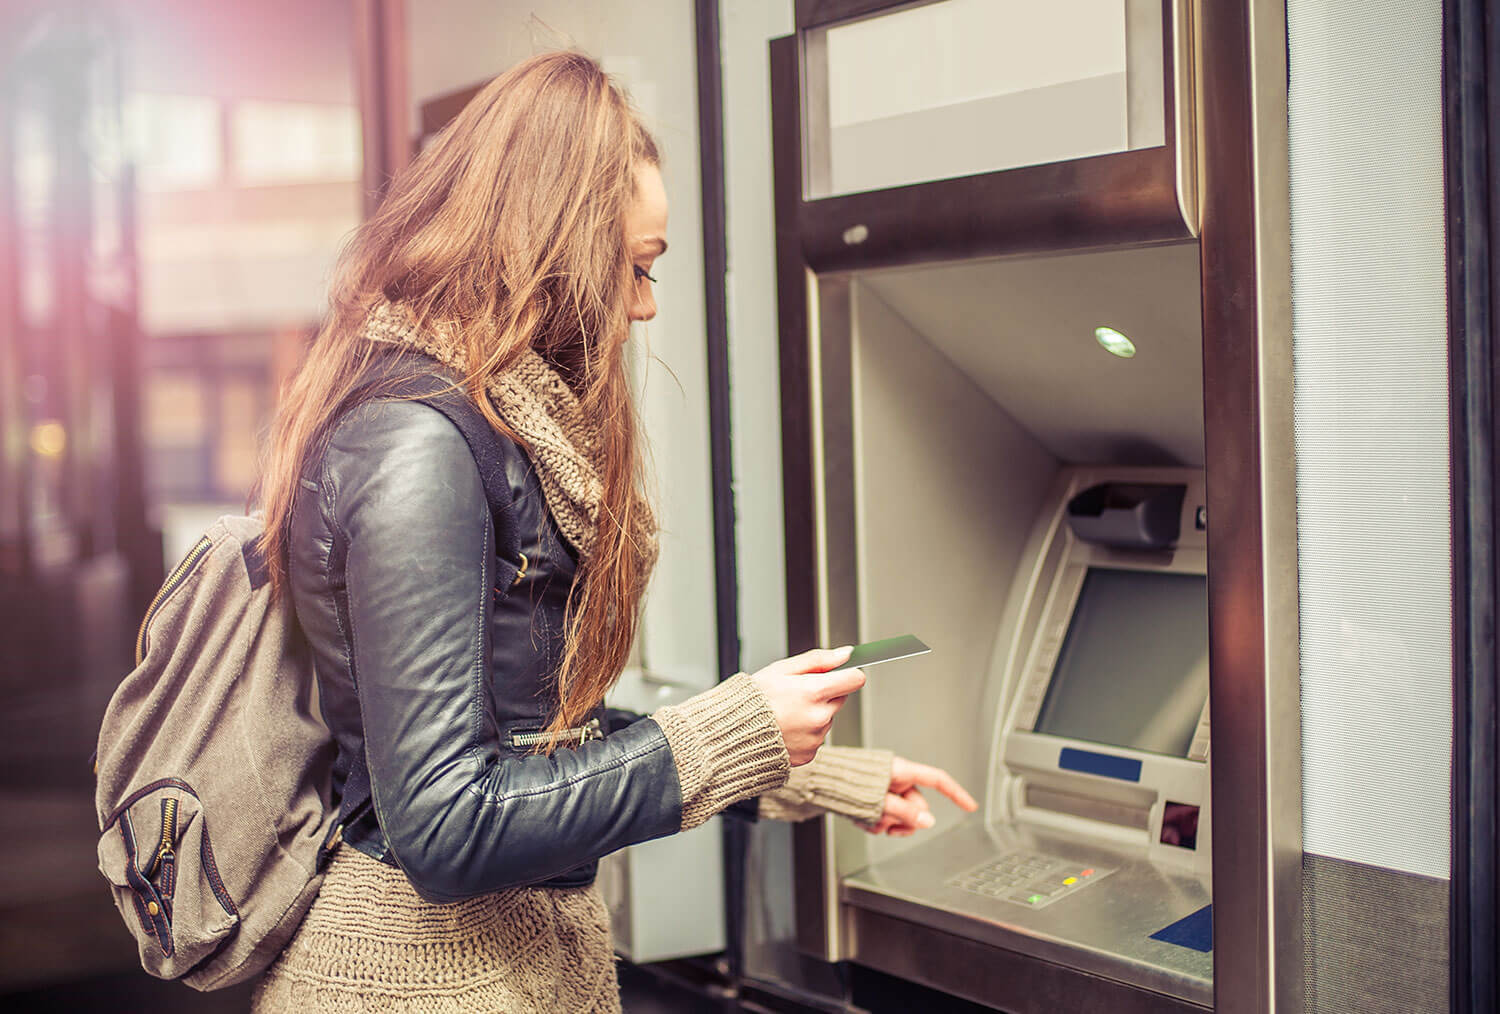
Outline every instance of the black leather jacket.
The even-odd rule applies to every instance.
[[[420,895],[431,901],[450,901],[518,885],[579,886],[593,881],[597,858],[619,848],[675,832],[681,824],[681,791],[671,750],[661,728],[649,718],[544,757],[531,752],[523,734],[547,726],[554,692],[545,682],[560,657],[563,611],[577,563],[555,528],[529,460],[517,445],[503,440],[526,568],[511,588],[497,588],[494,525],[475,459],[458,429],[438,410],[413,401],[375,399],[345,413],[322,456],[303,475],[291,516],[289,566],[292,602],[314,653],[322,710],[339,746],[333,782],[336,796],[362,756],[368,767],[374,814],[344,830],[345,843],[402,869]]]

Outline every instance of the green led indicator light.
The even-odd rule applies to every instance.
[[[1136,353],[1136,348],[1133,342],[1121,332],[1111,327],[1102,326],[1095,329],[1095,336],[1100,345],[1108,351],[1121,358],[1133,358]]]
[[[1039,894],[1033,894],[1028,899],[1028,903],[1032,904],[1036,904],[1042,900],[1043,896]]]

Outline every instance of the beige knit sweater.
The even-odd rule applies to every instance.
[[[345,847],[336,854],[317,898],[291,942],[258,985],[252,1003],[253,1012],[389,1012],[393,1014],[473,1014],[477,1012],[619,1012],[608,910],[596,889],[516,888],[448,905],[434,905],[420,899],[400,871]],[[824,746],[813,762],[793,769],[767,699],[749,675],[739,674],[682,704],[654,713],[672,748],[683,796],[683,830],[695,827],[733,802],[759,795],[762,815],[795,821],[831,811],[868,824],[881,816],[893,758],[889,752]]]
[[[775,819],[802,820],[827,811],[871,824],[881,816],[893,758],[889,751],[822,747],[813,763],[790,769],[784,742],[767,699],[750,676],[741,673],[680,705],[661,709],[652,716],[664,730],[676,760],[683,797],[683,830],[691,829],[738,800],[759,795],[761,814]]]

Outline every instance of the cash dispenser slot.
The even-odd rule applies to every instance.
[[[1021,794],[1023,804],[1027,807],[1103,823],[1146,833],[1150,824],[1151,810],[1157,799],[1156,793],[1138,790],[1128,793],[1116,793],[1106,796],[1081,792],[1073,784],[1061,785],[1046,780],[1044,776],[1033,775],[1022,783]]]
[[[1042,784],[1027,783],[1024,788],[1023,798],[1025,806],[1144,832],[1149,828],[1150,805],[1133,805],[1065,791]]]

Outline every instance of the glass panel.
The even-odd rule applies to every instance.
[[[0,900],[1,993],[25,988],[37,1009],[78,1009],[78,981],[110,973],[108,989],[119,1010],[143,1010],[151,1001],[141,976],[121,977],[120,925],[90,861],[99,833],[87,818],[96,790],[89,764],[107,702],[134,663],[135,633],[165,573],[217,515],[245,511],[245,493],[280,376],[322,314],[331,266],[361,209],[351,3],[9,3],[0,5],[4,79],[0,131],[0,651],[0,780],[11,828],[0,847]],[[232,112],[249,100],[329,112],[289,123],[272,139],[241,137],[240,162],[257,156],[285,169],[248,187],[238,174]],[[183,1010],[248,1009],[248,992],[232,990]]]
[[[144,190],[176,190],[211,187],[218,183],[222,173],[222,153],[220,133],[220,103],[208,96],[138,93],[127,99],[124,109],[126,128],[137,167],[137,180]]]
[[[808,33],[806,87],[810,197],[822,197],[1162,145],[1164,138],[1162,11],[1160,0],[1080,0],[1064,5],[1035,4],[1021,0],[948,0]]]
[[[1209,671],[1206,578],[1200,575],[1093,568],[1086,576],[1035,732],[1176,756],[1186,756],[1207,696]]]
[[[240,101],[233,109],[233,170],[236,181],[244,185],[256,185],[359,180],[361,168],[361,137],[357,110],[354,106],[287,102]]]
[[[1301,657],[1304,847],[1310,853],[1442,879],[1449,876],[1452,709],[1452,572],[1443,138],[1442,37],[1439,5],[1369,0],[1332,19],[1317,2],[1289,3],[1289,146]]]
[[[217,488],[226,495],[238,498],[249,496],[257,474],[257,436],[270,422],[264,382],[258,377],[228,379],[223,386],[219,405],[220,423],[214,457]]]

